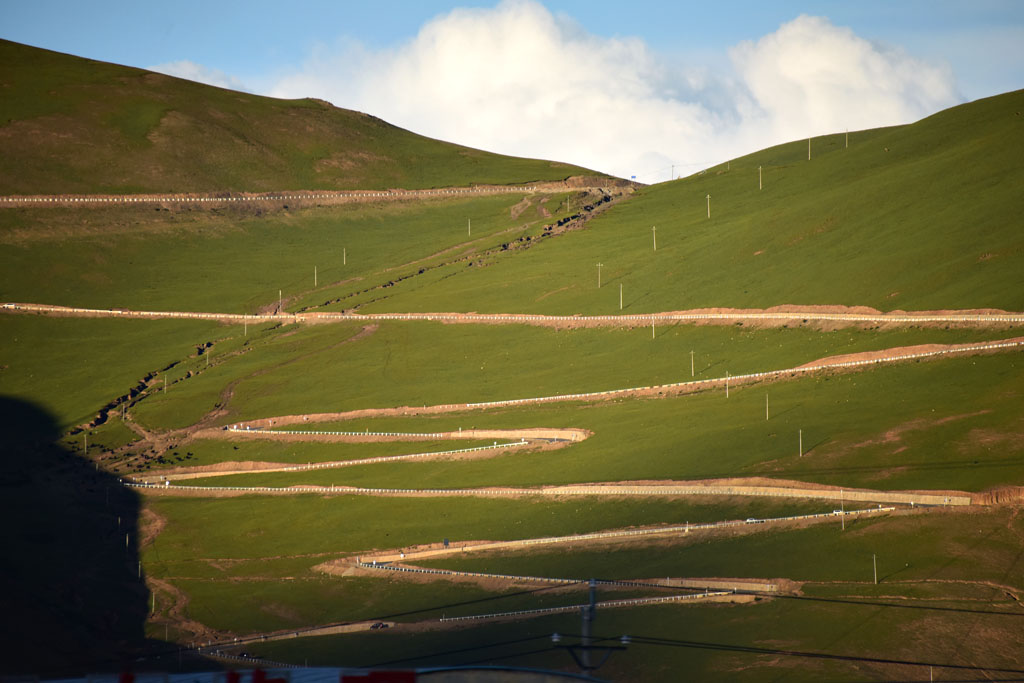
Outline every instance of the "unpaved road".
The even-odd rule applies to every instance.
[[[510,194],[563,192],[593,189],[600,190],[632,191],[636,184],[617,179],[575,176],[562,181],[537,182],[518,185],[481,185],[412,190],[400,189],[374,190],[307,190],[268,192],[218,192],[115,194],[1,195],[0,206],[15,206],[29,208],[41,208],[61,206],[88,207],[92,206],[166,204],[190,204],[216,206],[287,201],[300,204],[313,203],[320,205],[398,201]]]
[[[6,302],[0,305],[0,311],[74,317],[106,317],[152,319],[196,319],[216,321],[229,324],[254,323],[274,321],[288,324],[305,323],[309,324],[354,321],[425,321],[458,324],[517,324],[560,328],[641,326],[677,323],[708,324],[732,324],[736,322],[751,322],[763,326],[778,326],[809,323],[826,323],[834,325],[884,324],[894,326],[958,325],[1003,328],[1024,323],[1024,313],[989,309],[881,312],[867,307],[823,306],[778,306],[767,309],[735,309],[721,308],[622,315],[578,315],[558,316],[534,314],[428,313],[367,313],[319,312],[246,314],[174,311],[139,311],[124,309],[95,309],[33,303]]]

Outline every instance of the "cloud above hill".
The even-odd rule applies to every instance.
[[[654,53],[640,39],[599,37],[588,33],[568,17],[555,15],[533,0],[506,0],[493,8],[453,10],[426,23],[412,40],[388,50],[370,50],[356,42],[318,48],[300,70],[280,76],[266,91],[277,97],[320,97],[340,106],[364,111],[419,133],[501,153],[562,160],[646,182],[667,180],[672,163],[678,175],[772,144],[813,135],[910,122],[959,101],[950,68],[915,59],[898,48],[876,45],[820,17],[800,16],[760,39],[735,45],[729,52],[731,68],[718,73],[704,64],[682,64]]]

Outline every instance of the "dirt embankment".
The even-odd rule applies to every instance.
[[[1006,486],[971,494],[972,502],[973,505],[1019,505],[1024,504],[1024,487],[1020,486]]]

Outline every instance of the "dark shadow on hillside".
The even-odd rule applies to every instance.
[[[121,484],[118,478],[99,470],[89,461],[55,444],[59,431],[53,417],[33,404],[9,397],[0,397],[0,597],[3,606],[0,633],[1,667],[5,674],[70,675],[123,669],[142,652],[149,593],[139,572],[138,543],[139,496]]]

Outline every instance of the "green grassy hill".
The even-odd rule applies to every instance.
[[[363,619],[400,622],[584,601],[583,592],[525,591],[516,586],[325,574],[314,567],[345,555],[426,543],[529,538],[653,524],[724,521],[829,511],[850,501],[726,497],[396,498],[323,495],[212,497],[143,494],[112,508],[109,475],[239,461],[308,463],[446,449],[452,442],[333,443],[192,438],[188,428],[290,414],[504,399],[629,387],[791,367],[822,357],[911,345],[973,342],[1021,335],[1007,328],[673,326],[565,329],[385,321],[312,326],[18,316],[0,313],[0,386],[12,432],[25,431],[26,415],[62,436],[46,461],[20,446],[0,459],[0,498],[45,501],[40,529],[25,534],[16,509],[0,528],[19,543],[11,557],[34,558],[76,514],[93,522],[113,564],[139,581],[120,618],[170,652],[198,638],[195,621],[235,636]],[[1022,91],[954,108],[912,125],[813,140],[810,162],[805,140],[761,151],[693,177],[644,189],[578,229],[547,237],[545,228],[595,200],[582,192],[322,206],[126,206],[0,208],[0,299],[86,306],[241,312],[284,308],[617,313],[620,283],[627,313],[697,307],[821,303],[913,308],[1023,307],[1020,169]],[[676,680],[681,670],[701,680],[927,680],[981,679],[996,666],[1020,674],[1023,519],[1018,507],[917,508],[877,517],[803,525],[749,525],[719,536],[695,534],[649,542],[450,557],[433,566],[575,578],[718,577],[782,578],[800,586],[749,604],[677,605],[601,610],[595,633],[616,642],[624,632],[636,639],[597,673],[616,680]],[[846,487],[979,491],[1024,484],[1024,378],[1019,351],[890,364],[848,373],[827,372],[682,396],[530,405],[439,414],[362,417],[329,428],[356,431],[438,432],[466,428],[580,427],[593,434],[582,443],[479,459],[425,460],[190,480],[215,486],[317,484],[398,488],[511,486],[720,477],[767,477]],[[411,135],[370,118],[308,102],[280,102],[5,44],[3,50],[51,64],[48,78],[24,81],[0,131],[4,146],[18,128],[24,146],[0,177],[72,190],[86,176],[91,186],[212,189],[342,186],[348,181],[386,185],[457,184],[567,175],[580,169],[482,154]],[[565,650],[551,646],[550,633],[577,634],[581,622],[572,614],[451,628],[382,631],[248,643],[245,650],[290,663],[397,666],[491,662],[573,669]],[[317,165],[308,140],[331,140],[339,128],[361,143],[359,166]],[[30,608],[61,579],[25,568],[22,583],[8,588]],[[25,129],[57,131],[71,120],[79,155]],[[57,506],[63,491],[50,480],[63,467],[60,485],[90,493],[78,512]],[[193,159],[180,163],[164,134],[170,124]],[[85,576],[81,594],[118,597],[99,579]],[[173,94],[178,113],[139,114]],[[47,567],[74,566],[81,558],[50,551]],[[11,669],[39,674],[39,659],[24,654]],[[309,121],[317,135],[295,135],[288,121]],[[29,73],[12,58],[3,60],[2,74]],[[106,423],[77,431],[108,405]],[[71,649],[62,660],[81,668],[85,659]],[[83,170],[67,160],[81,156],[98,166]],[[949,633],[961,634],[958,652],[948,649]]]
[[[625,314],[704,307],[764,307],[783,304],[835,304],[872,306],[882,310],[992,307],[1024,311],[1024,234],[1022,230],[1024,171],[1019,155],[1024,145],[1024,89],[956,107],[910,125],[850,133],[848,149],[843,134],[814,138],[809,162],[805,140],[768,148],[688,178],[644,188],[635,197],[592,222],[587,230],[541,244],[525,254],[493,260],[490,267],[460,271],[456,277],[405,282],[365,310],[458,310],[609,314],[618,312],[620,283],[623,287]],[[601,262],[604,289],[598,290],[596,264]],[[652,226],[656,227],[657,251],[653,250]]]
[[[222,89],[138,69],[94,61],[0,40],[0,154],[5,159],[0,170],[0,194],[210,191],[257,191],[299,189],[423,188],[481,183],[498,184],[560,179],[592,172],[568,164],[503,156],[422,137],[368,115],[339,108],[315,99],[282,100]]]

